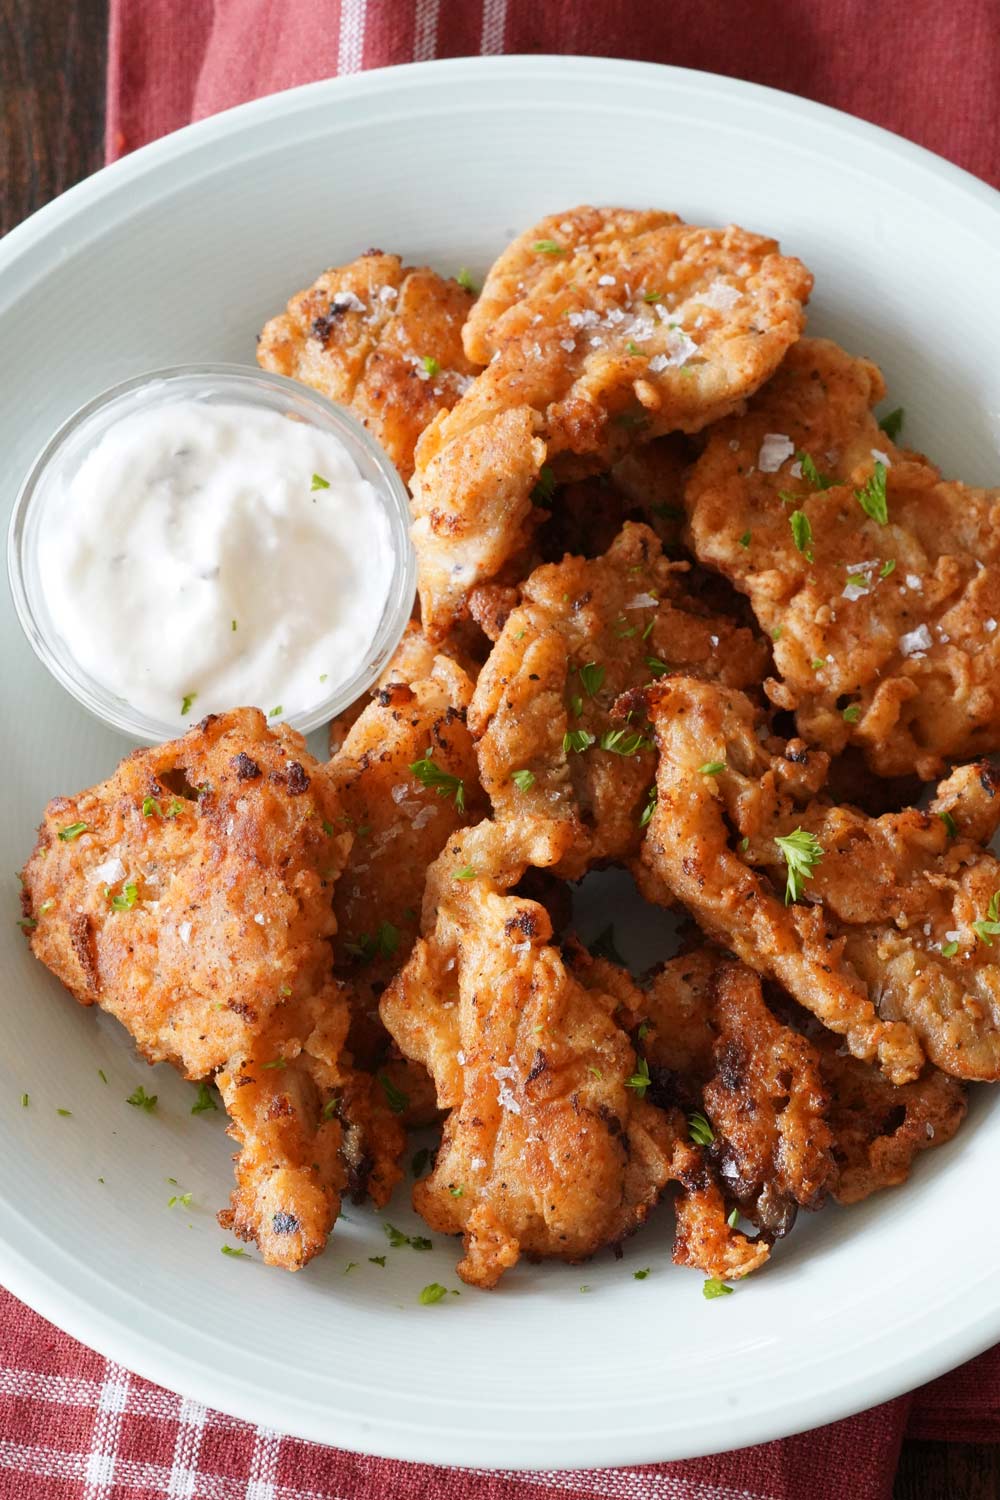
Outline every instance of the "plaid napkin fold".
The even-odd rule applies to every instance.
[[[659,61],[732,74],[809,96],[899,131],[1000,186],[1000,43],[995,0],[880,0],[763,0],[752,7],[727,0],[677,0],[653,7],[640,0],[359,0],[111,0],[106,152],[111,160],[187,122],[251,98],[321,77],[431,57],[510,52],[582,53]],[[1000,1348],[901,1400],[809,1434],[704,1460],[624,1469],[539,1474],[474,1472],[370,1459],[257,1429],[153,1386],[60,1333],[6,1293],[0,1293],[0,1500],[385,1500],[846,1500],[888,1500],[902,1437],[1000,1441]]]

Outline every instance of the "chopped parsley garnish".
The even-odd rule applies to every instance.
[[[543,464],[540,469],[538,479],[533,488],[531,496],[533,502],[547,508],[551,503],[556,487],[556,478],[553,470],[548,464]]]
[[[97,1072],[103,1083],[106,1085],[108,1084],[108,1080],[103,1068],[98,1068]]]
[[[455,279],[462,288],[473,294],[477,293],[477,288],[467,267],[461,267]]]
[[[58,837],[61,841],[68,842],[73,841],[81,835],[90,826],[85,822],[81,821],[66,826],[58,832]]]
[[[643,630],[641,638],[643,641],[647,640],[652,631],[656,617],[652,616]]]
[[[149,817],[153,815],[162,816],[162,811],[159,802],[153,796],[146,796],[142,803],[142,816]]]
[[[369,1262],[384,1268],[386,1264],[386,1256],[384,1255],[372,1256],[368,1257]]]
[[[455,1198],[461,1198],[464,1194],[464,1187],[461,1185],[456,1185],[449,1188],[450,1195]]]
[[[178,799],[173,799],[164,816],[169,819],[176,818],[184,809],[184,802]]]
[[[749,836],[744,836],[740,841],[738,846],[740,850],[745,852],[749,847]]]
[[[233,1258],[244,1258],[253,1259],[244,1249],[234,1247],[227,1245],[222,1245],[220,1248],[222,1254],[226,1255]]]
[[[861,709],[860,705],[854,704],[846,706],[842,713],[842,719],[848,723],[854,723],[858,722],[861,716]]]
[[[605,667],[591,662],[579,667],[579,676],[585,692],[589,697],[594,698],[602,687],[605,675]]]
[[[642,349],[633,341],[629,340],[625,346],[629,355],[641,357],[648,357]]]
[[[324,477],[318,474],[313,473],[310,488],[313,491],[324,490],[330,488],[330,482]]]
[[[453,879],[463,881],[468,881],[476,878],[477,874],[475,867],[469,866],[464,866],[454,872]]]
[[[321,1112],[321,1117],[323,1121],[328,1121],[336,1116],[340,1101],[339,1096],[334,1095],[326,1101]]]
[[[595,743],[596,737],[583,728],[566,731],[563,738],[563,752],[572,752],[582,753]]]
[[[705,763],[698,768],[698,773],[703,775],[714,776],[727,769],[725,761],[710,761]]]
[[[896,559],[888,559],[883,563],[879,573],[880,578],[885,579],[893,572],[896,566]]]
[[[358,1262],[350,1261],[345,1266],[343,1274],[347,1274],[358,1267],[359,1263]]]
[[[626,729],[608,730],[601,737],[599,743],[600,748],[611,753],[627,757],[653,748],[652,742],[640,732]]]
[[[440,372],[440,363],[434,356],[424,356],[421,361],[422,367],[429,377],[434,377]]]
[[[653,656],[646,656],[645,661],[646,668],[651,671],[655,677],[659,677],[670,670],[669,665],[661,659]]]
[[[986,919],[975,921],[972,925],[977,934],[987,946],[992,946],[992,938],[1000,933],[1000,891],[996,891],[992,896],[988,907]]]
[[[594,958],[605,958],[620,967],[624,967],[624,960],[616,947],[615,933],[613,924],[609,924],[588,946],[588,951]]]
[[[418,1149],[414,1155],[411,1162],[411,1173],[416,1178],[420,1177],[425,1171],[433,1155],[431,1149],[425,1146]]]
[[[192,706],[196,699],[197,695],[196,693],[185,694],[182,700],[181,713],[182,717],[188,716]]]
[[[134,1107],[140,1108],[149,1114],[156,1108],[158,1095],[147,1095],[143,1087],[139,1085],[133,1093],[125,1101]]]
[[[287,1066],[287,1061],[282,1055],[276,1058],[261,1064],[262,1070],[284,1070]]]
[[[957,826],[953,815],[948,811],[944,811],[938,814],[944,825],[949,837],[953,839],[957,836]]]
[[[432,1305],[442,1300],[447,1294],[447,1289],[439,1283],[434,1282],[427,1285],[420,1291],[418,1300],[421,1305]]]
[[[171,1195],[167,1203],[168,1208],[172,1208],[179,1203],[185,1207],[190,1207],[193,1199],[193,1195],[191,1191],[180,1194]]]
[[[42,902],[38,910],[41,916],[51,910],[55,903],[54,898],[48,898]]]
[[[581,1284],[579,1288],[579,1293],[586,1294],[591,1292],[592,1288],[590,1284]]]
[[[656,808],[657,802],[658,790],[655,782],[650,788],[640,819],[639,825],[641,829],[646,827],[650,821]]]
[[[809,519],[803,511],[797,510],[791,513],[789,520],[794,544],[799,552],[810,562],[814,562],[814,555],[811,549],[813,534]]]
[[[614,622],[615,635],[619,639],[628,639],[634,637],[638,630],[638,625],[632,625],[630,626],[624,614],[620,614]]]
[[[903,407],[898,407],[886,415],[879,423],[881,429],[892,442],[898,437],[903,425],[905,413]]]
[[[734,1289],[715,1277],[704,1280],[702,1291],[705,1300],[710,1300],[731,1294]]]
[[[576,719],[582,717],[583,711],[583,698],[579,695],[572,695],[570,699],[570,708],[573,715]]]
[[[207,1084],[203,1081],[197,1085],[197,1098],[190,1111],[191,1114],[199,1114],[210,1110],[217,1111],[218,1106]]]
[[[801,898],[806,880],[812,878],[812,872],[823,857],[824,851],[816,835],[797,827],[791,834],[774,838],[787,867],[787,877],[785,899],[786,905]]]
[[[431,1250],[433,1241],[422,1235],[409,1236],[387,1222],[384,1222],[383,1226],[389,1240],[390,1245],[394,1248],[409,1247],[419,1251]]]
[[[465,795],[464,780],[438,766],[433,759],[433,748],[429,747],[422,758],[410,764],[409,769],[424,786],[434,790],[439,797],[454,797],[456,809],[460,812],[465,812]]]
[[[38,925],[37,921],[33,919],[23,918],[17,921],[17,925],[25,932],[33,931]]]
[[[112,897],[107,889],[106,894],[112,908],[117,911],[130,910],[134,907],[138,898],[137,886],[135,882],[127,882],[121,893]]]
[[[748,530],[738,538],[739,545],[745,549],[749,548],[751,541],[751,532]]]
[[[715,1139],[714,1131],[707,1117],[702,1112],[694,1112],[688,1118],[689,1138],[695,1143],[702,1146],[710,1145]]]
[[[409,1096],[394,1085],[384,1072],[377,1075],[381,1087],[391,1111],[395,1114],[402,1114],[408,1109],[410,1101]]]
[[[237,627],[237,621],[235,618],[231,620],[231,631],[236,633]]]
[[[638,1059],[636,1071],[626,1080],[626,1087],[633,1089],[639,1098],[643,1098],[651,1083],[647,1059],[643,1058]]]
[[[853,574],[848,576],[846,581],[847,586],[867,590],[868,586],[868,580],[864,574]]]
[[[876,461],[872,475],[861,489],[855,491],[855,496],[864,513],[880,525],[887,525],[888,519],[886,488],[886,466],[880,461]]]
[[[647,1267],[633,1272],[633,1279],[640,1280],[644,1280],[649,1276],[651,1268]]]
[[[527,769],[521,769],[512,773],[511,778],[512,781],[519,791],[526,792],[530,790],[535,782],[535,778],[534,773]]]
[[[783,627],[780,625],[776,625],[771,632],[771,638],[775,643],[781,639],[783,632]]]
[[[67,1117],[71,1117],[73,1113],[69,1110],[64,1108],[57,1108],[56,1112],[58,1116]]]
[[[811,666],[814,671],[820,671],[825,667],[826,663],[824,658],[816,657],[811,660]]]
[[[650,304],[662,301],[662,293],[655,291],[643,293],[643,300]]]
[[[954,940],[942,946],[941,951],[943,957],[950,958],[958,952],[959,943]]]
[[[804,451],[800,451],[796,456],[800,464],[803,476],[814,490],[824,490],[832,486],[834,482],[831,478],[820,474],[811,455]]]
[[[533,242],[532,249],[536,252],[556,256],[564,254],[565,252],[564,248],[555,241],[551,239],[543,239]]]
[[[740,1212],[738,1208],[734,1208],[728,1216],[726,1221],[729,1227],[735,1228],[740,1218]]]
[[[280,704],[269,710],[268,717],[272,718],[280,716],[283,712],[283,706]]]

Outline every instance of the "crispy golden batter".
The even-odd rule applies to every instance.
[[[875,818],[816,799],[826,758],[795,741],[770,740],[756,710],[745,696],[690,679],[673,679],[646,693],[659,749],[658,799],[642,854],[643,865],[695,914],[701,925],[759,972],[772,976],[846,1042],[853,1056],[878,1061],[891,1081],[902,1084],[918,1076],[924,1051],[938,1067],[960,1078],[1000,1079],[1000,968],[993,960],[1000,864],[965,832],[981,837],[995,830],[999,818],[995,774],[987,765],[959,770],[941,786],[929,812],[912,809]],[[800,902],[781,901],[789,866],[776,838],[815,838],[822,854],[801,883]]]
[[[465,1255],[458,1273],[472,1284],[491,1287],[522,1253],[576,1261],[632,1232],[644,1219],[672,1173],[673,1135],[666,1118],[629,1086],[637,1062],[626,1033],[614,1022],[615,999],[587,989],[569,972],[551,940],[551,922],[543,905],[508,893],[529,866],[552,867],[572,838],[568,825],[532,819],[505,824],[484,823],[455,835],[430,872],[424,902],[424,937],[382,999],[381,1016],[403,1053],[425,1065],[436,1080],[439,1107],[450,1111],[433,1172],[414,1188],[414,1206],[435,1230],[465,1235]]]
[[[317,1114],[314,1078],[321,1061],[347,1074],[351,1059],[336,1057],[346,1028],[346,1010],[328,983],[335,921],[330,900],[350,842],[340,830],[340,806],[326,771],[307,753],[302,737],[283,725],[271,730],[259,710],[245,709],[209,718],[182,739],[129,755],[108,781],[73,798],[56,798],[48,807],[34,852],[23,872],[25,916],[32,923],[31,948],[83,1004],[98,1003],[124,1024],[149,1062],[169,1061],[194,1080],[218,1075],[243,1149],[231,1219],[238,1233],[258,1239],[265,1257],[294,1269],[317,1251],[336,1216],[343,1173],[337,1159],[341,1126]],[[301,1056],[287,1083],[272,1077]]]
[[[673,431],[695,432],[733,410],[771,374],[801,330],[812,277],[798,261],[780,256],[776,242],[736,229],[704,229],[682,224],[670,213],[584,208],[546,219],[519,237],[497,261],[463,332],[469,357],[488,364],[451,412],[438,414],[419,441],[413,483],[415,528],[423,620],[432,637],[442,635],[463,611],[471,588],[498,575],[506,561],[524,547],[543,513],[533,510],[533,492],[545,461],[564,480],[608,468],[636,443]]]
[[[845,1054],[829,1035],[812,1039],[819,1051],[823,1080],[830,1096],[828,1118],[838,1172],[831,1193],[841,1204],[855,1203],[880,1190],[901,1184],[908,1178],[914,1158],[923,1151],[945,1144],[953,1137],[966,1115],[966,1092],[962,1083],[930,1066],[919,1079],[901,1086],[893,1085],[867,1065]]]
[[[430,675],[411,684],[392,682],[381,688],[350,731],[328,770],[341,805],[342,825],[351,828],[355,839],[333,901],[338,928],[336,948],[338,970],[354,991],[351,1051],[358,1060],[373,1067],[384,1062],[387,1040],[377,1014],[378,996],[408,956],[416,936],[427,870],[455,829],[481,817],[487,806],[478,781],[475,751],[465,720],[473,685],[456,664],[439,654]]]
[[[687,565],[665,560],[658,539],[646,526],[628,523],[601,559],[572,558],[537,569],[522,586],[520,606],[511,613],[479,678],[468,719],[476,737],[481,781],[499,818],[556,818],[571,823],[575,839],[560,861],[559,874],[576,879],[596,862],[623,858],[638,850],[643,812],[653,780],[653,746],[640,725],[612,715],[615,699],[667,670],[684,670],[745,687],[759,682],[768,659],[765,643],[724,616],[714,615],[684,592]]]
[[[927,461],[899,450],[879,428],[869,408],[885,394],[881,374],[870,361],[853,358],[827,340],[804,340],[791,349],[777,374],[750,403],[747,412],[715,427],[686,487],[690,541],[699,560],[724,572],[749,598],[762,628],[774,637],[777,679],[766,685],[775,704],[795,711],[800,733],[833,753],[853,742],[880,775],[934,778],[948,761],[1000,749],[1000,491],[975,489],[942,478]],[[886,524],[866,513],[858,499],[878,466],[885,477]],[[802,452],[812,460],[823,489],[802,468]]]
[[[385,449],[406,481],[412,473],[414,448],[421,433],[438,411],[453,406],[477,369],[464,354],[460,331],[473,301],[472,294],[453,280],[442,278],[429,269],[404,267],[399,257],[372,250],[348,265],[329,269],[289,301],[286,311],[267,322],[258,340],[257,359],[262,368],[309,384],[337,403],[350,407]]]

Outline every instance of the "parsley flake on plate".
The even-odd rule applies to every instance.
[[[217,1111],[218,1106],[207,1084],[203,1081],[197,1084],[197,1098],[190,1110],[190,1114],[199,1114],[210,1110]]]
[[[715,1277],[704,1280],[702,1291],[703,1296],[707,1301],[732,1294],[734,1289]]]
[[[198,693],[190,693],[185,695],[182,700],[181,713],[181,717],[187,717],[190,713],[192,706],[196,699]]]
[[[132,1094],[128,1096],[125,1102],[148,1113],[153,1112],[156,1108],[158,1096],[154,1094],[149,1096],[145,1091],[141,1083]]]
[[[240,1258],[253,1259],[244,1249],[225,1245],[220,1246],[221,1254],[234,1258]]]
[[[895,441],[899,435],[903,425],[905,414],[904,408],[898,407],[882,418],[879,424],[881,429],[891,441]]]
[[[447,1294],[447,1289],[439,1283],[434,1282],[425,1286],[419,1293],[418,1300],[421,1305],[431,1305],[441,1301]]]
[[[330,481],[321,475],[314,473],[311,480],[310,491],[324,490],[330,488]]]
[[[647,1267],[633,1272],[633,1279],[640,1280],[644,1280],[649,1276],[651,1268]]]

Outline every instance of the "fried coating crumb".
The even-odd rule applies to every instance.
[[[689,227],[669,213],[584,207],[545,219],[514,241],[492,269],[462,335],[470,358],[488,364],[453,409],[437,416],[419,440],[412,486],[423,620],[432,638],[442,635],[465,610],[470,589],[497,576],[506,561],[523,549],[544,513],[533,507],[533,494],[545,463],[563,480],[609,468],[634,445],[673,431],[695,432],[733,410],[771,374],[801,330],[812,278],[799,261],[780,256],[776,242],[733,227],[724,230]]]
[[[790,350],[774,378],[752,399],[746,412],[714,427],[685,487],[691,545],[700,561],[725,573],[748,596],[762,628],[773,636],[776,677],[765,686],[776,705],[795,712],[800,734],[833,753],[855,743],[879,775],[934,778],[950,760],[975,757],[1000,748],[1000,593],[999,490],[976,489],[943,478],[925,459],[899,450],[879,428],[870,408],[885,394],[881,372],[868,360],[853,358],[827,340],[802,340]],[[877,487],[884,478],[885,521],[865,487]]]
[[[338,404],[349,406],[382,445],[406,482],[411,477],[415,442],[437,412],[455,405],[477,369],[464,353],[460,331],[474,299],[468,290],[428,269],[405,267],[398,256],[373,251],[346,265],[325,270],[312,285],[289,300],[287,310],[267,322],[258,340],[257,359],[263,369],[302,381]]]
[[[654,753],[642,715],[632,721],[614,716],[613,707],[620,695],[667,671],[687,671],[743,687],[760,682],[768,657],[765,642],[724,616],[715,615],[685,592],[687,566],[664,559],[658,538],[645,526],[628,522],[603,558],[572,558],[536,569],[520,589],[521,604],[508,616],[501,635],[480,675],[469,713],[469,726],[477,739],[480,777],[498,818],[561,818],[574,826],[574,841],[561,860],[558,873],[576,879],[596,862],[624,858],[637,851],[654,773]]]
[[[505,824],[483,823],[454,836],[430,872],[424,904],[424,937],[382,998],[381,1016],[401,1051],[425,1065],[436,1081],[439,1106],[449,1111],[433,1172],[414,1187],[414,1205],[434,1230],[464,1235],[465,1253],[458,1272],[469,1283],[489,1288],[524,1254],[577,1261],[633,1231],[643,1221],[671,1174],[674,1143],[668,1121],[629,1084],[637,1063],[627,1035],[614,1021],[615,999],[587,989],[574,978],[551,941],[551,922],[543,905],[509,893],[530,865],[548,869],[560,859],[572,834],[566,824],[521,820]]]

